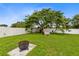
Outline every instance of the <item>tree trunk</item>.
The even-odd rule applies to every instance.
[[[43,28],[38,31],[43,34],[44,32],[43,33]]]

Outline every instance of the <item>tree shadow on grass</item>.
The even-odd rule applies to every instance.
[[[52,35],[70,35],[72,34],[60,33],[52,33]]]

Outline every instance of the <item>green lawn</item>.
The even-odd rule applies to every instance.
[[[40,34],[25,34],[23,35],[13,36],[2,38],[0,38],[0,54],[1,56],[5,56],[9,54],[6,54],[11,50],[17,47],[18,42],[22,40],[28,40],[32,43],[37,45],[37,47],[32,50],[28,55],[33,56],[76,56],[74,55],[78,56],[77,55],[79,56],[79,35],[73,35],[63,34],[65,35],[59,34],[52,34],[48,36]]]

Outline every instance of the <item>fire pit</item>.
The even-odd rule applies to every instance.
[[[28,49],[29,45],[29,41],[21,41],[20,40],[19,45],[20,52],[24,50],[28,50],[29,48]]]

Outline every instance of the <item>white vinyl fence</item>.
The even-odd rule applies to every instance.
[[[69,34],[79,34],[79,29],[68,29],[70,30],[65,30],[64,33]],[[63,33],[60,31],[56,32],[59,33]]]
[[[64,33],[69,34],[79,34],[79,29],[71,29],[67,30],[64,30]],[[44,34],[48,34],[52,33],[54,29],[51,29],[47,28],[49,29],[44,29]],[[63,33],[59,30],[57,30],[56,33]]]
[[[0,37],[3,37],[16,35],[25,34],[29,32],[25,31],[25,28],[16,28],[4,27],[0,27]],[[66,31],[65,29],[65,33],[68,34],[79,34],[79,29],[69,29],[69,31]],[[53,33],[51,32],[55,29],[44,29],[44,34],[48,34]],[[57,33],[63,33],[61,31],[57,31]]]
[[[0,27],[0,37],[12,36],[13,35],[18,35],[27,33],[25,30],[25,28],[16,28],[4,27]]]

